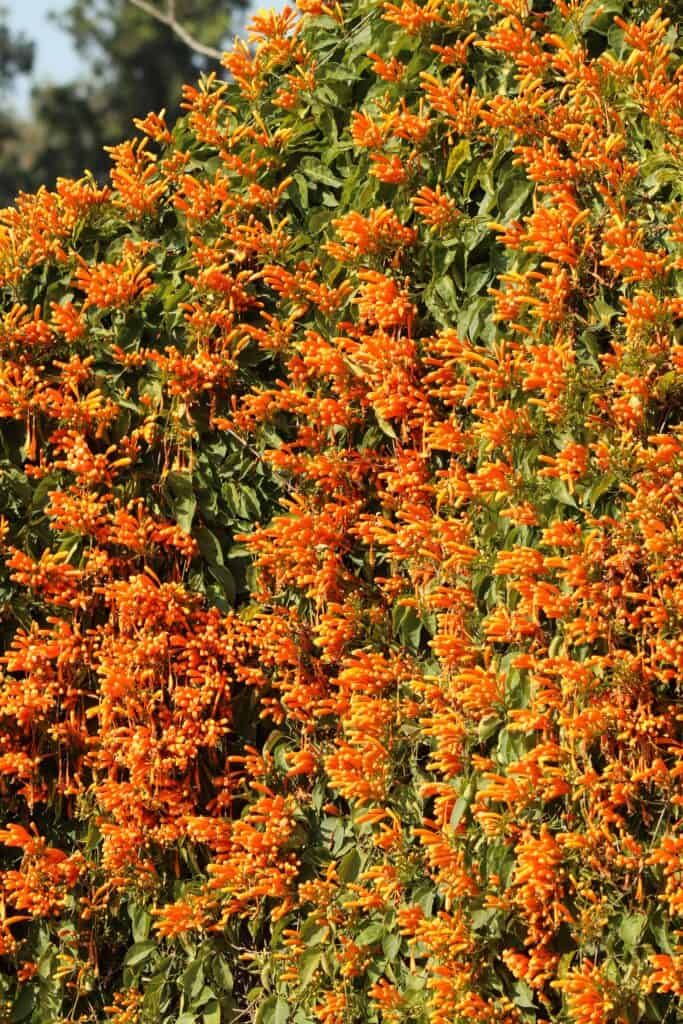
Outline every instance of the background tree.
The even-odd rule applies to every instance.
[[[0,164],[0,202],[7,205],[19,190],[32,190],[43,184],[52,186],[58,177],[80,177],[86,167],[100,180],[105,179],[111,162],[103,146],[115,144],[130,134],[132,119],[163,108],[176,112],[182,83],[195,81],[201,72],[217,65],[215,57],[206,56],[226,42],[233,20],[233,11],[243,5],[243,0],[179,0],[167,6],[149,3],[139,5],[131,0],[72,0],[55,18],[70,37],[85,66],[81,78],[66,83],[37,85],[32,92],[32,118],[13,129],[21,136],[21,146]],[[22,39],[13,46],[7,29],[0,37],[0,88],[7,76],[29,68],[33,45]]]
[[[7,111],[7,100],[16,78],[31,71],[34,55],[34,44],[24,35],[17,35],[12,33],[7,23],[8,12],[6,6],[0,6],[0,98],[3,102],[0,115],[0,197],[12,191],[12,184],[16,177],[16,168],[20,153],[20,143],[21,127],[16,117]]]
[[[23,35],[14,36],[6,23],[8,12],[6,6],[0,4],[0,88],[4,90],[10,85],[17,74],[31,72],[34,54],[34,44]]]

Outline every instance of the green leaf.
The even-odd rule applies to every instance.
[[[166,970],[160,971],[157,966],[157,972],[150,979],[148,983],[145,987],[143,1003],[143,1015],[144,1019],[151,1017],[155,1020],[158,1016],[161,1004],[161,1000],[166,986],[167,979]]]
[[[181,986],[187,999],[190,1003],[198,996],[204,985],[204,971],[201,961],[195,961],[188,966],[181,978]]]
[[[422,625],[426,632],[430,637],[434,637],[436,634],[438,626],[437,614],[431,611],[421,610],[420,613],[420,618]]]
[[[448,274],[444,274],[435,281],[433,286],[436,293],[443,301],[448,309],[454,311],[458,309],[457,295],[452,277]]]
[[[390,961],[395,960],[399,953],[401,946],[401,937],[393,933],[389,933],[384,936],[382,940],[382,949],[385,957]]]
[[[12,1024],[26,1019],[33,1011],[35,1004],[35,994],[33,986],[25,985],[21,989],[19,995],[15,1001],[9,1019]]]
[[[251,487],[230,481],[223,484],[222,491],[223,498],[233,514],[242,519],[247,519],[251,521],[257,520],[261,512],[260,503],[256,491]]]
[[[553,497],[558,501],[563,504],[573,508],[577,508],[576,502],[570,493],[565,482],[558,479],[554,479],[550,481],[549,490]]]
[[[477,931],[484,931],[488,930],[489,926],[499,912],[494,908],[487,908],[474,911],[471,916],[471,924],[473,929]]]
[[[473,295],[480,291],[492,279],[492,272],[491,267],[487,264],[468,267],[467,274],[467,289],[469,294]]]
[[[261,507],[259,499],[255,490],[251,486],[242,485],[240,489],[241,491],[241,501],[244,512],[244,518],[248,519],[253,522],[254,520],[258,519],[261,513]]]
[[[398,440],[398,436],[393,427],[388,421],[378,414],[376,413],[377,422],[383,434],[395,440]]]
[[[148,939],[152,918],[146,908],[139,904],[133,903],[129,903],[127,910],[131,923],[133,939],[137,943],[141,943]]]
[[[415,650],[419,647],[422,628],[422,623],[415,608],[409,605],[402,605],[396,604],[392,611],[392,623],[394,632],[405,645]]]
[[[560,958],[557,969],[557,977],[560,979],[567,978],[569,970],[576,955],[576,951],[572,949],[572,951],[564,953]]]
[[[170,490],[174,497],[181,498],[188,498],[194,496],[192,475],[175,471],[169,471],[165,478],[166,487]]]
[[[165,481],[166,488],[171,494],[171,505],[175,521],[186,533],[190,532],[197,505],[197,501],[194,493],[191,475],[172,471],[167,474]]]
[[[300,171],[307,177],[312,180],[331,187],[337,188],[342,186],[343,181],[332,173],[321,161],[314,157],[304,157],[299,164]]]
[[[532,1010],[536,1009],[536,1005],[533,991],[527,983],[520,979],[515,982],[514,989],[514,1001],[515,1005],[523,1009],[528,1009]]]
[[[600,326],[605,327],[610,326],[612,319],[619,314],[619,310],[607,302],[602,295],[598,295],[592,303],[592,307],[599,317],[598,322]]]
[[[445,179],[447,181],[451,179],[457,170],[466,160],[470,158],[470,144],[468,139],[461,139],[455,147],[450,151],[446,168]]]
[[[618,933],[623,942],[626,949],[633,952],[640,940],[648,920],[646,914],[642,913],[626,914],[621,920],[618,927]]]
[[[478,739],[480,743],[484,743],[497,732],[501,724],[501,719],[496,715],[488,715],[480,721],[478,728]]]
[[[215,999],[211,999],[206,1005],[202,1014],[202,1018],[203,1024],[221,1024],[221,1012],[220,1003]]]
[[[355,881],[360,871],[361,863],[361,858],[355,846],[343,857],[339,863],[338,870],[338,876],[341,881],[346,883]]]
[[[475,781],[470,781],[456,802],[451,815],[450,824],[453,829],[457,828],[465,813],[471,803],[476,791],[476,785]]]
[[[424,295],[424,301],[427,308],[439,325],[444,326],[452,325],[453,319],[457,314],[459,309],[454,281],[451,275],[446,274],[433,280],[425,290]],[[463,286],[459,268],[454,263],[450,269],[459,286]]]
[[[588,508],[593,509],[599,498],[609,491],[616,482],[616,476],[611,473],[606,473],[585,491],[582,500],[582,504]]]
[[[214,957],[211,962],[211,968],[216,982],[225,992],[230,993],[233,991],[234,983],[233,975],[230,967],[226,960],[222,957]]]
[[[291,1009],[290,1005],[283,997],[275,995],[271,995],[262,1003],[256,1015],[256,1019],[255,1024],[288,1024]]]
[[[163,403],[163,389],[161,381],[157,378],[144,377],[139,380],[138,387],[138,393],[139,397],[146,397],[152,400],[152,406],[161,407]]]
[[[511,732],[506,727],[501,729],[498,739],[496,754],[499,762],[501,766],[505,766],[519,760],[522,756],[530,751],[536,745],[537,741],[534,734],[523,734]]]
[[[211,566],[222,566],[224,562],[223,555],[220,542],[214,533],[203,525],[194,531],[194,536],[197,541],[201,554]]]
[[[324,950],[321,946],[313,949],[308,949],[300,956],[298,964],[299,982],[300,986],[304,987],[311,982],[315,973],[320,966]]]
[[[192,1007],[196,1009],[202,1007],[215,998],[215,994],[208,985],[203,985],[199,992],[192,998]]]
[[[514,173],[510,173],[496,193],[496,204],[501,217],[507,222],[514,220],[519,214],[533,191],[533,183]]]
[[[49,492],[58,488],[59,484],[56,474],[51,474],[40,479],[33,492],[31,504],[34,509],[39,509],[44,507],[48,500]]]
[[[424,990],[426,986],[427,980],[426,972],[419,974],[416,972],[408,975],[405,982],[405,987],[408,992],[420,992]]]
[[[329,224],[331,217],[330,211],[318,208],[308,217],[308,225],[311,236],[319,235]]]
[[[136,966],[150,957],[157,948],[157,943],[153,940],[147,940],[145,941],[137,942],[129,948],[124,958],[124,965],[131,967]]]
[[[473,340],[476,336],[485,318],[490,319],[487,315],[491,304],[487,298],[480,296],[465,303],[458,317],[456,327],[458,332],[462,335],[466,335]]]
[[[293,183],[296,188],[298,194],[297,197],[299,206],[302,212],[307,210],[309,205],[309,199],[308,184],[305,177],[299,173],[295,173],[293,176]]]
[[[301,937],[307,946],[314,946],[324,941],[329,934],[329,925],[319,922],[321,921],[312,914],[304,923],[301,928]]]
[[[381,923],[374,923],[365,927],[358,935],[356,939],[357,943],[362,946],[370,946],[380,941],[383,937],[385,933],[385,926]]]
[[[234,606],[236,597],[236,583],[233,575],[227,567],[220,565],[209,565],[209,572],[216,584],[209,582],[206,589],[207,594],[214,602],[216,606],[223,611],[227,611]]]

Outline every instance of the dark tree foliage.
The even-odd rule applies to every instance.
[[[43,184],[52,188],[58,177],[80,177],[86,167],[100,180],[106,179],[111,161],[103,147],[116,144],[130,134],[132,119],[163,108],[176,112],[182,83],[194,80],[213,63],[191,49],[171,28],[138,8],[129,0],[71,0],[66,9],[53,16],[70,36],[85,65],[80,79],[56,84],[37,84],[33,91],[31,117],[23,124],[11,119],[14,140],[11,147],[2,147],[0,158],[0,204],[7,205],[18,192],[34,190]],[[236,11],[245,0],[178,0],[173,7],[176,21],[202,44],[219,48],[227,42]],[[30,69],[32,44],[25,39],[13,40],[2,24],[0,11],[0,87],[17,72]]]
[[[34,49],[34,44],[22,34],[18,36],[13,34],[6,22],[8,12],[6,7],[0,5],[0,89],[5,90],[16,75],[30,71],[33,63]]]
[[[15,175],[17,156],[16,152],[19,130],[16,118],[6,112],[5,103],[8,94],[17,76],[31,72],[34,54],[34,44],[23,35],[13,34],[7,22],[8,12],[6,6],[0,6],[0,98],[4,102],[0,114],[0,198],[12,191],[12,185]]]

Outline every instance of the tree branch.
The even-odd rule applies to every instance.
[[[166,12],[160,10],[147,0],[129,0],[132,4],[156,20],[169,27],[173,33],[191,49],[200,54],[219,61],[222,55],[221,51],[202,43],[191,35],[177,20],[175,16],[175,7],[174,0],[169,1]]]

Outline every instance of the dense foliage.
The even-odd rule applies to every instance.
[[[666,1024],[680,1020],[683,990],[683,701],[683,340],[683,48],[665,13],[615,0],[383,2],[300,0],[300,11],[257,16],[250,37],[225,57],[232,84],[209,77],[184,91],[185,115],[172,130],[154,113],[136,124],[142,136],[114,148],[110,189],[88,177],[25,196],[0,216],[0,465],[2,656],[0,664],[0,992],[10,1021],[346,1024]]]

